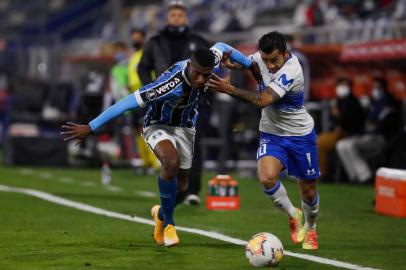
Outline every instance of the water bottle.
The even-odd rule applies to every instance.
[[[103,162],[102,168],[101,171],[101,181],[103,185],[109,185],[111,182],[111,170],[109,165],[108,162]]]
[[[225,180],[221,180],[223,181],[220,181],[219,191],[219,195],[220,197],[224,197],[227,196],[227,181]]]
[[[209,196],[218,196],[218,189],[217,187],[218,183],[216,179],[213,179],[208,182],[208,192]]]
[[[230,180],[229,182],[228,191],[228,195],[231,196],[238,196],[238,182],[234,180]]]

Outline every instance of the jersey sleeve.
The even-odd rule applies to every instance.
[[[220,63],[224,53],[228,53],[231,52],[230,57],[231,62],[235,62],[241,65],[245,68],[248,69],[252,63],[251,59],[236,49],[232,47],[225,43],[219,42],[213,46],[209,49],[215,54],[215,67],[221,66],[220,65]]]
[[[129,110],[134,110],[138,108],[139,104],[132,94],[131,94],[121,100],[108,108],[98,116],[90,122],[89,123],[90,128],[91,126],[92,131],[95,131],[101,126],[113,119],[121,115],[125,112]]]
[[[140,88],[139,91],[134,92],[134,95],[138,103],[142,107],[148,106],[150,103],[169,98],[175,95],[179,95],[181,93],[179,85],[180,86],[184,80],[182,73],[184,65],[180,64],[176,64],[160,75],[157,80]]]
[[[248,58],[252,61],[254,61],[258,63],[260,59],[260,55],[259,52],[256,52],[256,53],[249,55]]]
[[[299,73],[297,69],[294,66],[285,64],[275,75],[273,80],[266,86],[269,86],[273,90],[281,97],[283,97],[286,93],[290,91],[301,81],[299,77]]]

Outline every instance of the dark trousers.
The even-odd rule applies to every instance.
[[[198,124],[196,128],[196,132],[194,146],[194,150],[193,157],[192,166],[189,173],[188,180],[187,178],[188,184],[186,192],[178,192],[177,197],[176,204],[181,203],[185,199],[187,195],[192,194],[198,195],[200,191],[201,187],[202,161],[201,149],[200,140],[202,131],[201,128],[202,125]]]

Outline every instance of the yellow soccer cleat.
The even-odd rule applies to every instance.
[[[176,245],[179,244],[179,239],[177,235],[175,227],[172,225],[170,224],[166,226],[164,230],[164,245],[167,247],[171,247]]]
[[[319,248],[318,243],[318,238],[317,233],[315,229],[309,229],[311,230],[306,230],[304,238],[302,245],[302,249],[311,250],[316,250]]]
[[[151,208],[151,216],[154,220],[155,224],[153,236],[154,236],[154,240],[157,245],[164,245],[164,232],[163,221],[160,220],[158,216],[158,213],[161,206],[160,205],[156,205]]]
[[[304,229],[303,225],[302,218],[303,215],[301,210],[297,208],[296,209],[296,213],[295,217],[291,218],[289,218],[289,227],[291,234],[291,238],[294,243],[297,244],[302,242],[304,238]]]

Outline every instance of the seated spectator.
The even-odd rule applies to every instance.
[[[365,119],[364,111],[359,102],[352,92],[352,81],[346,78],[338,78],[336,85],[336,91],[337,99],[332,101],[331,115],[333,122],[333,127],[331,131],[319,134],[317,141],[320,166],[321,178],[325,180],[328,175],[328,156],[334,149],[337,143],[340,139],[358,134],[364,130],[364,117]]]
[[[380,78],[375,78],[373,84],[371,105],[369,109],[366,128],[366,133],[363,135],[357,135],[342,139],[337,143],[336,148],[339,157],[351,181],[363,183],[373,179],[373,173],[371,168],[368,164],[367,160],[377,157],[383,153],[386,142],[390,141],[400,130],[402,121],[401,106],[388,91],[386,81]]]

